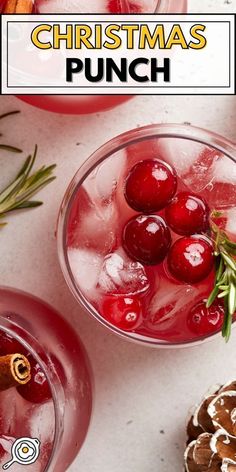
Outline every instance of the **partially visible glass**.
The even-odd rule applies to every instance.
[[[83,0],[74,0],[69,2],[68,0],[39,0],[34,3],[34,12],[49,13],[108,13],[112,14],[129,13],[135,14],[144,13],[153,13],[157,14],[174,13],[187,13],[187,0],[100,0],[96,0],[88,2]],[[74,114],[86,114],[109,110],[133,98],[127,95],[114,95],[110,96],[98,95],[72,95],[68,96],[58,95],[49,95],[45,96],[41,95],[20,95],[20,99],[30,104],[43,109],[59,113]],[[0,9],[3,8],[5,0],[0,0]]]
[[[223,212],[219,223],[232,240],[236,242],[236,178],[236,146],[226,139],[208,131],[188,126],[174,125],[155,125],[133,130],[115,138],[96,151],[80,168],[69,186],[63,201],[59,215],[58,228],[58,247],[60,263],[66,280],[72,292],[87,311],[106,327],[126,339],[136,341],[145,345],[163,347],[193,345],[213,336],[220,331],[219,325],[222,321],[222,309],[212,314],[211,323],[206,332],[193,331],[199,326],[193,326],[192,310],[206,299],[209,295],[214,283],[214,273],[213,266],[208,276],[198,283],[182,283],[171,276],[166,265],[166,259],[162,264],[151,266],[136,263],[128,256],[122,241],[123,229],[130,219],[138,215],[127,203],[124,196],[125,179],[134,165],[141,161],[153,159],[160,159],[175,170],[178,180],[178,192],[190,192],[198,195],[205,200],[211,209]],[[119,310],[118,301],[125,298],[142,304],[142,322],[133,329],[127,330],[117,327],[107,316],[107,303],[114,306]],[[172,231],[172,242],[181,237]],[[156,213],[165,219],[165,210]]]
[[[0,350],[1,356],[11,353],[16,350],[30,359],[31,369],[37,369],[35,376],[27,386],[27,391],[21,386],[0,392],[0,465],[5,464],[11,457],[11,446],[16,439],[24,437],[33,438],[40,441],[40,454],[38,459],[33,465],[27,465],[27,470],[34,472],[65,472],[75,458],[83,443],[89,426],[92,404],[92,389],[90,364],[83,346],[77,335],[70,325],[51,307],[32,295],[10,288],[0,287]],[[10,468],[13,472],[20,469],[16,463]],[[37,383],[32,386],[32,380]]]

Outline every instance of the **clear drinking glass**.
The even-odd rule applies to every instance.
[[[35,12],[50,13],[67,13],[71,12],[76,13],[125,13],[153,13],[157,14],[172,13],[186,13],[187,9],[187,0],[101,0],[96,0],[88,2],[83,0],[75,0],[71,1],[65,0],[39,0],[35,2]],[[100,95],[65,95],[45,95],[29,95],[23,96],[22,94],[19,98],[28,103],[40,108],[58,113],[75,114],[85,114],[108,110],[132,98],[131,96],[123,95],[114,95],[110,96]]]
[[[86,308],[87,312],[109,329],[126,339],[137,341],[148,346],[182,346],[191,345],[213,336],[220,331],[223,316],[221,310],[211,313],[210,324],[204,332],[199,332],[198,326],[190,326],[190,315],[198,304],[206,299],[213,287],[214,279],[214,270],[202,281],[196,284],[182,283],[173,278],[167,269],[166,262],[155,266],[136,263],[126,253],[122,239],[123,229],[129,219],[139,214],[129,207],[124,196],[124,184],[128,174],[135,164],[146,159],[158,159],[172,167],[177,174],[179,191],[192,192],[205,200],[210,209],[222,212],[220,223],[232,240],[236,242],[236,165],[236,147],[232,142],[209,131],[190,126],[170,124],[157,124],[129,131],[111,140],[95,152],[81,167],[68,187],[60,209],[58,224],[58,248],[60,262],[67,284],[78,301]],[[142,323],[128,331],[115,325],[107,314],[113,308],[121,311],[119,303],[123,306],[124,297],[142,306]],[[181,237],[172,231],[172,241]],[[165,217],[164,209],[158,215]],[[196,316],[191,322],[196,321]]]
[[[13,388],[0,392],[0,462],[1,466],[9,461],[11,457],[11,447],[15,440],[24,437],[33,438],[40,441],[40,455],[36,462],[27,466],[27,470],[34,472],[54,471],[59,472],[65,472],[76,456],[82,445],[88,429],[91,414],[92,398],[91,372],[89,362],[85,351],[76,333],[66,321],[50,306],[32,295],[10,288],[0,287],[0,356],[16,352],[26,355],[31,361],[31,371],[35,364],[41,370],[35,374],[36,386],[35,391],[29,383],[30,389],[25,393],[24,387]],[[48,381],[46,401],[40,395],[39,390],[42,386],[42,381]],[[22,469],[22,465],[16,463],[11,466],[11,470],[16,472]]]

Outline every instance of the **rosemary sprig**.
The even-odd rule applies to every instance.
[[[5,114],[0,115],[0,120],[13,115],[21,113],[20,112],[20,110],[12,110],[14,111],[3,113]]]
[[[22,150],[18,148],[13,146],[0,143],[0,150],[4,150],[16,153],[21,153],[22,151]],[[1,115],[0,116],[0,120],[4,119],[10,116],[20,113],[20,111],[18,110],[14,111],[13,111],[5,113]],[[2,136],[1,133],[0,136]]]
[[[56,178],[53,174],[53,171],[57,165],[43,166],[33,173],[31,173],[37,154],[37,146],[35,146],[34,154],[28,156],[19,172],[14,179],[0,194],[0,219],[4,218],[6,214],[13,211],[37,207],[43,204],[41,201],[30,200],[37,192]],[[0,223],[0,227],[5,225],[7,223]]]
[[[230,339],[233,316],[236,310],[236,258],[235,260],[236,252],[236,243],[230,240],[224,231],[221,230],[218,225],[211,221],[211,229],[213,234],[215,247],[216,266],[215,285],[207,301],[207,307],[210,307],[216,298],[224,299],[225,315],[222,330],[222,334],[226,341],[226,342]],[[217,212],[213,212],[211,216],[215,219],[220,217],[221,213]]]

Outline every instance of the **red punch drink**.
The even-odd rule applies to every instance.
[[[15,472],[22,470],[23,465],[27,465],[27,470],[34,472],[54,471],[65,472],[77,454],[85,438],[90,420],[92,399],[91,394],[90,368],[85,351],[74,331],[61,316],[45,303],[34,297],[18,291],[1,287],[0,292],[0,464],[4,470],[4,465],[12,461],[11,470]],[[18,372],[19,382],[15,381],[15,375],[11,376],[10,366],[12,362]],[[28,367],[30,368],[29,377],[25,384],[24,380]]]
[[[235,148],[225,140],[208,132],[188,126],[158,125],[132,131],[118,137],[99,150],[81,167],[69,188],[62,206],[58,230],[60,259],[67,282],[75,295],[90,313],[111,329],[127,338],[153,345],[170,345],[190,343],[211,336],[222,328],[224,316],[223,294],[227,298],[226,280],[219,284],[219,296],[206,307],[206,303],[216,282],[216,265],[220,259],[220,255],[216,258],[216,232],[221,251],[230,255],[233,278],[236,231],[235,223],[236,207]]]
[[[31,3],[31,8],[32,12],[41,13],[88,13],[119,14],[124,13],[128,14],[153,13],[185,13],[187,9],[187,0],[160,0],[92,0],[88,2],[85,0],[38,0],[32,4],[32,0],[22,0],[22,8],[20,14],[24,9],[25,4],[28,8],[28,12],[30,12],[28,2]],[[108,96],[104,95],[58,95],[50,96],[36,95],[34,96],[20,96],[20,98],[29,103],[40,108],[60,113],[77,114],[85,114],[108,110],[132,98],[126,95],[112,95]],[[5,6],[2,1],[2,8]]]

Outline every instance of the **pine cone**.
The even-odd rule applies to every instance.
[[[191,418],[187,427],[188,441],[188,445],[185,452],[185,472],[236,472],[236,380],[216,389],[204,399]]]

